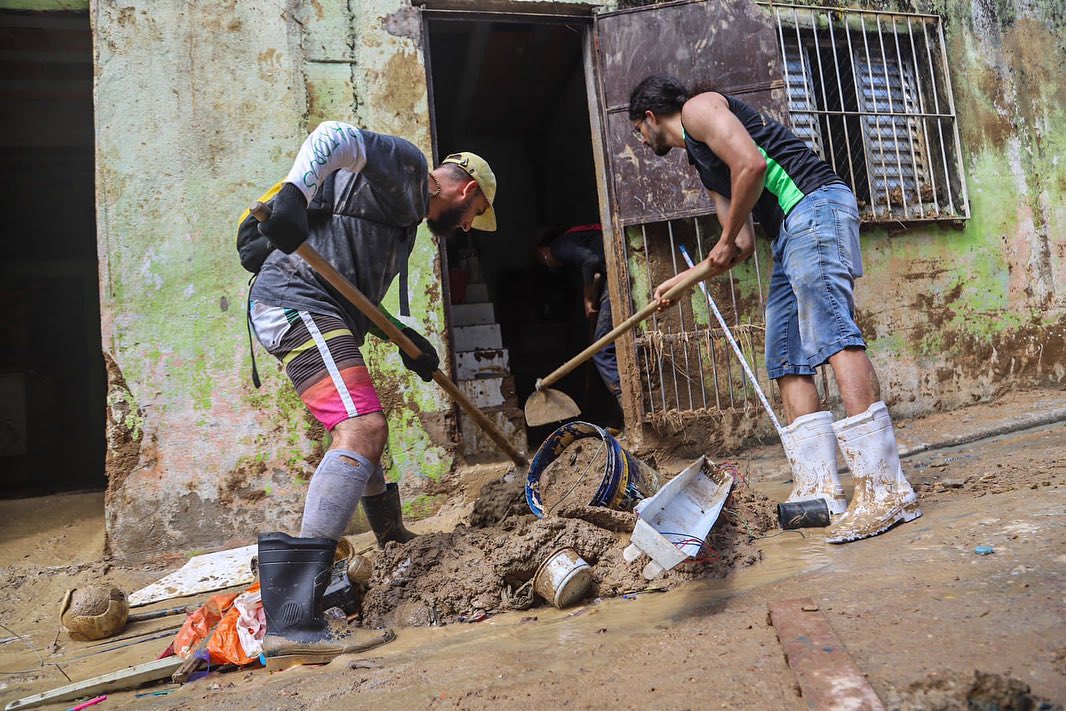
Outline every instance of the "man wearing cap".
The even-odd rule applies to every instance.
[[[276,532],[259,535],[259,571],[268,630],[263,649],[273,669],[295,663],[323,663],[336,656],[387,641],[381,637],[360,643],[350,631],[329,627],[322,615],[322,601],[336,545],[360,500],[380,546],[413,538],[402,522],[398,487],[386,482],[380,460],[387,441],[387,422],[360,349],[368,331],[384,338],[353,305],[335,291],[294,252],[305,240],[374,303],[379,304],[396,276],[404,271],[422,220],[434,235],[445,236],[459,229],[495,230],[495,177],[485,160],[472,153],[454,153],[431,171],[421,152],[408,141],[332,121],[321,124],[304,142],[288,177],[263,197],[271,203],[271,217],[257,227],[276,249],[266,258],[250,291],[250,322],[260,343],[280,361],[306,407],[332,435],[332,442],[309,484],[299,538]],[[431,341],[385,312],[422,351],[416,360],[399,351],[406,367],[428,383],[440,361]]]

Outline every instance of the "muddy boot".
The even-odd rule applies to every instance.
[[[837,438],[833,428],[833,418],[831,412],[821,411],[799,417],[790,425],[780,432],[781,441],[792,471],[793,488],[786,502],[798,502],[819,499],[824,500],[831,514],[843,514],[847,507],[847,501],[839,478],[836,455]]]
[[[382,494],[371,496],[363,496],[362,500],[367,518],[377,540],[379,547],[384,548],[388,542],[406,543],[417,536],[405,528],[402,519],[402,512],[399,492],[397,483],[388,483],[385,490]]]
[[[854,494],[846,513],[827,529],[826,542],[843,543],[870,537],[881,533],[900,521],[908,522],[921,516],[916,494],[902,472],[894,430],[885,403],[878,401],[863,413],[844,419],[833,424],[841,451],[852,472],[855,484]]]
[[[336,542],[328,538],[295,538],[282,533],[260,534],[258,545],[259,572],[267,632],[262,643],[268,670],[276,671],[298,664],[326,664],[339,655],[364,651],[393,640],[392,630],[372,631],[349,627],[344,621],[326,620],[322,600],[330,578]]]

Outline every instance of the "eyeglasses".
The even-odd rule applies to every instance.
[[[644,119],[642,117],[639,122],[633,127],[632,132],[633,137],[637,142],[642,143],[644,142],[644,137],[639,127],[643,124]]]

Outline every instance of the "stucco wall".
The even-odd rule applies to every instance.
[[[885,227],[865,230],[862,240],[866,276],[858,283],[857,315],[870,343],[886,397],[898,415],[959,407],[1020,385],[1062,383],[1066,378],[1066,206],[1066,168],[1061,159],[1066,142],[1066,81],[1064,75],[1066,12],[1060,2],[982,1],[905,3],[901,6],[943,16],[972,215],[963,228],[935,227],[902,230]]]
[[[96,58],[97,190],[103,346],[109,365],[108,541],[113,554],[126,558],[250,541],[259,528],[293,529],[323,438],[271,358],[258,350],[264,385],[258,392],[250,384],[244,317],[245,279],[232,245],[235,218],[249,201],[284,174],[303,135],[323,118],[335,118],[408,137],[430,155],[427,94],[417,14],[398,0],[331,2],[201,2],[100,0],[91,4]],[[864,232],[867,276],[860,285],[858,306],[886,391],[898,414],[957,406],[1019,383],[1063,381],[1064,246],[1063,167],[1063,21],[1057,2],[924,2],[916,9],[944,13],[973,215],[962,231],[931,226],[895,233],[881,227]],[[418,505],[422,481],[438,479],[453,466],[451,410],[438,390],[406,375],[393,348],[370,342],[365,351],[390,412],[389,476],[400,480],[407,500]],[[411,259],[413,323],[444,349],[436,244],[424,232]]]
[[[297,525],[303,493],[324,442],[322,429],[312,422],[273,359],[258,350],[263,388],[251,386],[244,317],[247,275],[238,267],[233,246],[234,222],[246,204],[285,173],[304,135],[323,118],[335,118],[408,137],[429,154],[425,82],[415,24],[390,16],[400,3],[353,3],[352,15],[344,3],[218,2],[99,2],[92,5],[96,53],[97,189],[104,348],[110,368],[108,543],[118,557],[136,557],[167,550],[189,550],[251,539],[260,528],[291,530]],[[417,477],[440,478],[452,465],[447,403],[436,389],[408,377],[393,347],[371,343],[366,354],[390,414],[389,477],[402,480],[408,499],[418,495]],[[413,324],[441,346],[442,322],[435,242],[421,234],[410,268]],[[386,303],[396,309],[395,293]]]

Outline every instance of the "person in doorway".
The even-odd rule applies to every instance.
[[[249,295],[249,319],[259,342],[280,361],[309,412],[332,434],[332,444],[315,471],[308,489],[298,538],[275,532],[260,534],[258,564],[267,624],[264,653],[274,667],[297,663],[317,663],[388,639],[360,643],[353,631],[329,626],[323,618],[322,601],[336,545],[360,500],[380,546],[413,538],[402,522],[398,485],[386,482],[380,461],[387,441],[387,420],[359,349],[368,331],[384,338],[354,306],[328,286],[295,252],[306,241],[374,303],[379,304],[396,276],[404,271],[421,221],[438,237],[463,229],[495,230],[496,178],[486,161],[472,153],[453,153],[431,171],[421,152],[408,141],[332,121],[319,125],[304,142],[286,179],[260,199],[271,207],[270,217],[256,228],[270,243]],[[384,312],[423,352],[417,360],[400,351],[405,366],[428,383],[440,360],[428,339]],[[245,212],[239,230],[256,230],[255,219]],[[242,264],[255,271],[246,261],[246,249],[241,250]]]
[[[596,319],[593,340],[597,340],[608,333],[613,327],[611,305],[605,280],[606,268],[602,231],[599,223],[572,227],[559,234],[551,232],[542,240],[537,249],[538,258],[548,269],[556,271],[565,267],[572,267],[580,270],[583,282],[583,297],[584,311],[587,318]],[[612,342],[593,356],[593,362],[605,386],[621,405],[621,388],[615,346]]]
[[[769,377],[779,384],[788,425],[781,437],[793,468],[794,486],[789,501],[823,498],[837,518],[827,530],[827,541],[838,544],[877,535],[897,523],[921,516],[916,494],[902,472],[892,424],[854,314],[853,281],[862,275],[857,202],[850,188],[805,143],[784,126],[736,98],[712,91],[693,95],[676,77],[648,76],[632,90],[628,112],[637,138],[662,157],[675,148],[683,149],[714,201],[722,233],[706,260],[692,267],[707,279],[725,272],[754,253],[753,214],[770,238],[774,264],[766,311],[766,364]],[[831,366],[847,416],[834,423],[831,413],[822,410],[813,375],[825,362]],[[837,444],[856,481],[853,498],[847,508],[835,461]],[[663,294],[691,273],[687,270],[656,287],[653,297],[664,307],[671,305]]]

